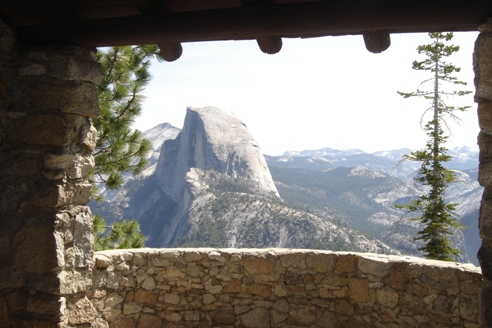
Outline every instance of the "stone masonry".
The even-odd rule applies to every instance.
[[[95,144],[96,133],[88,118],[98,115],[98,98],[96,86],[100,80],[100,65],[96,62],[93,52],[73,46],[61,46],[28,49],[20,47],[9,27],[0,21],[0,327],[54,327],[90,322],[93,318],[76,311],[90,305],[84,294],[92,284],[91,275],[93,260],[92,216],[87,206],[92,188],[86,177],[93,164],[92,154]]]
[[[395,327],[408,326],[431,327],[477,327],[492,328],[492,175],[492,20],[480,26],[474,56],[476,99],[478,106],[480,159],[479,182],[485,187],[479,222],[482,244],[479,255],[483,276],[480,313],[478,290],[482,276],[478,270],[457,264],[359,254],[339,254],[320,251],[255,250],[137,250],[98,253],[94,262],[91,212],[86,205],[92,192],[86,176],[93,164],[91,153],[95,144],[96,133],[88,118],[98,116],[97,85],[100,79],[100,68],[92,51],[75,46],[21,47],[10,28],[0,20],[0,327],[207,327],[211,326],[234,327]]]
[[[480,235],[482,239],[482,244],[478,254],[484,278],[482,289],[482,327],[487,328],[492,328],[492,218],[492,18],[489,22],[479,27],[480,33],[475,45],[474,56],[475,85],[476,91],[475,96],[475,100],[478,104],[478,114],[480,130],[478,141],[480,150],[479,182],[484,188],[479,221]]]
[[[115,250],[96,253],[95,269],[93,273],[93,287],[88,296],[93,305],[95,319],[92,326],[100,328],[147,327],[249,327],[253,328],[290,327],[479,327],[479,312],[481,276],[480,269],[470,265],[405,257],[307,250],[268,249],[139,249],[135,250]]]

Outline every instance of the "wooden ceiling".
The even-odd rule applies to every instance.
[[[281,49],[282,38],[303,38],[334,35],[363,34],[367,49],[374,52],[384,51],[390,44],[390,33],[439,31],[475,31],[479,24],[492,17],[492,0],[487,0],[0,0],[0,19],[8,23],[15,30],[21,43],[25,45],[35,45],[69,43],[87,47],[144,44],[159,44],[164,53],[168,53],[168,60],[179,58],[182,42],[256,39],[262,51],[273,54]]]

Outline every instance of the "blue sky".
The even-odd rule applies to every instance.
[[[358,148],[368,152],[406,147],[416,149],[425,147],[426,134],[420,128],[420,118],[429,103],[400,97],[396,91],[414,91],[428,75],[411,69],[412,60],[419,59],[416,49],[418,45],[429,43],[428,34],[399,34],[391,36],[392,46],[382,54],[372,54],[366,50],[361,36],[326,37],[311,39],[283,39],[283,49],[276,55],[262,54],[255,41],[238,41],[193,43],[183,44],[183,57],[172,63],[153,63],[151,70],[153,79],[147,88],[143,112],[134,127],[144,131],[164,121],[181,128],[187,107],[213,106],[231,110],[245,123],[265,154],[279,155],[288,150],[318,149],[325,147],[340,149]],[[476,107],[472,95],[447,100],[454,105],[469,105],[473,107],[458,116],[463,120],[461,125],[451,124],[453,135],[449,138],[448,149],[462,144],[475,148],[478,129]],[[462,80],[468,82],[467,90],[474,91],[472,57],[474,43],[478,33],[456,33],[451,43],[459,45],[462,49],[447,60],[462,68],[458,76]]]

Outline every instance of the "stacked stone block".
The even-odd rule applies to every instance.
[[[91,51],[73,46],[57,46],[27,49],[20,46],[10,28],[0,20],[0,327],[108,326],[169,327],[284,327],[391,326],[474,327],[479,323],[478,289],[481,277],[477,271],[457,265],[434,262],[309,251],[270,251],[168,250],[109,252],[98,255],[96,274],[91,278],[93,262],[91,215],[86,205],[92,192],[86,176],[93,164],[91,153],[94,147],[96,134],[88,119],[98,114],[96,85],[100,78],[100,69]],[[479,257],[483,273],[481,327],[492,327],[492,127],[492,21],[481,25],[474,56],[476,95],[481,132],[479,136],[480,156],[479,182],[485,187],[479,223],[482,242]]]
[[[92,217],[87,205],[93,187],[87,182],[87,175],[93,164],[91,153],[94,149],[96,133],[88,118],[98,115],[98,99],[96,86],[100,79],[100,65],[96,62],[93,52],[73,46],[61,46],[27,49],[20,46],[8,26],[0,21],[0,327],[52,327],[89,322],[89,318],[81,319],[69,314],[71,309],[90,304],[85,297],[85,291],[92,285],[91,274],[93,259]]]
[[[476,91],[475,96],[475,100],[478,104],[478,114],[480,130],[478,141],[480,152],[479,182],[484,188],[479,220],[480,235],[482,239],[482,244],[478,254],[478,258],[480,262],[484,278],[482,289],[482,327],[492,327],[492,218],[492,18],[489,22],[484,24],[479,27],[480,33],[475,45],[474,56],[475,85]]]
[[[97,312],[93,327],[187,327],[422,327],[479,327],[479,309],[481,276],[479,268],[470,265],[393,256],[306,250],[268,249],[261,250],[232,249],[140,249],[135,250],[108,251],[96,253],[93,288],[89,296]]]

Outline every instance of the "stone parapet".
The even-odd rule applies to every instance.
[[[404,257],[311,250],[265,249],[139,249],[96,252],[93,274],[93,288],[87,295],[92,304],[93,327],[336,327],[479,327],[480,288],[482,277],[479,268],[469,265]]]

